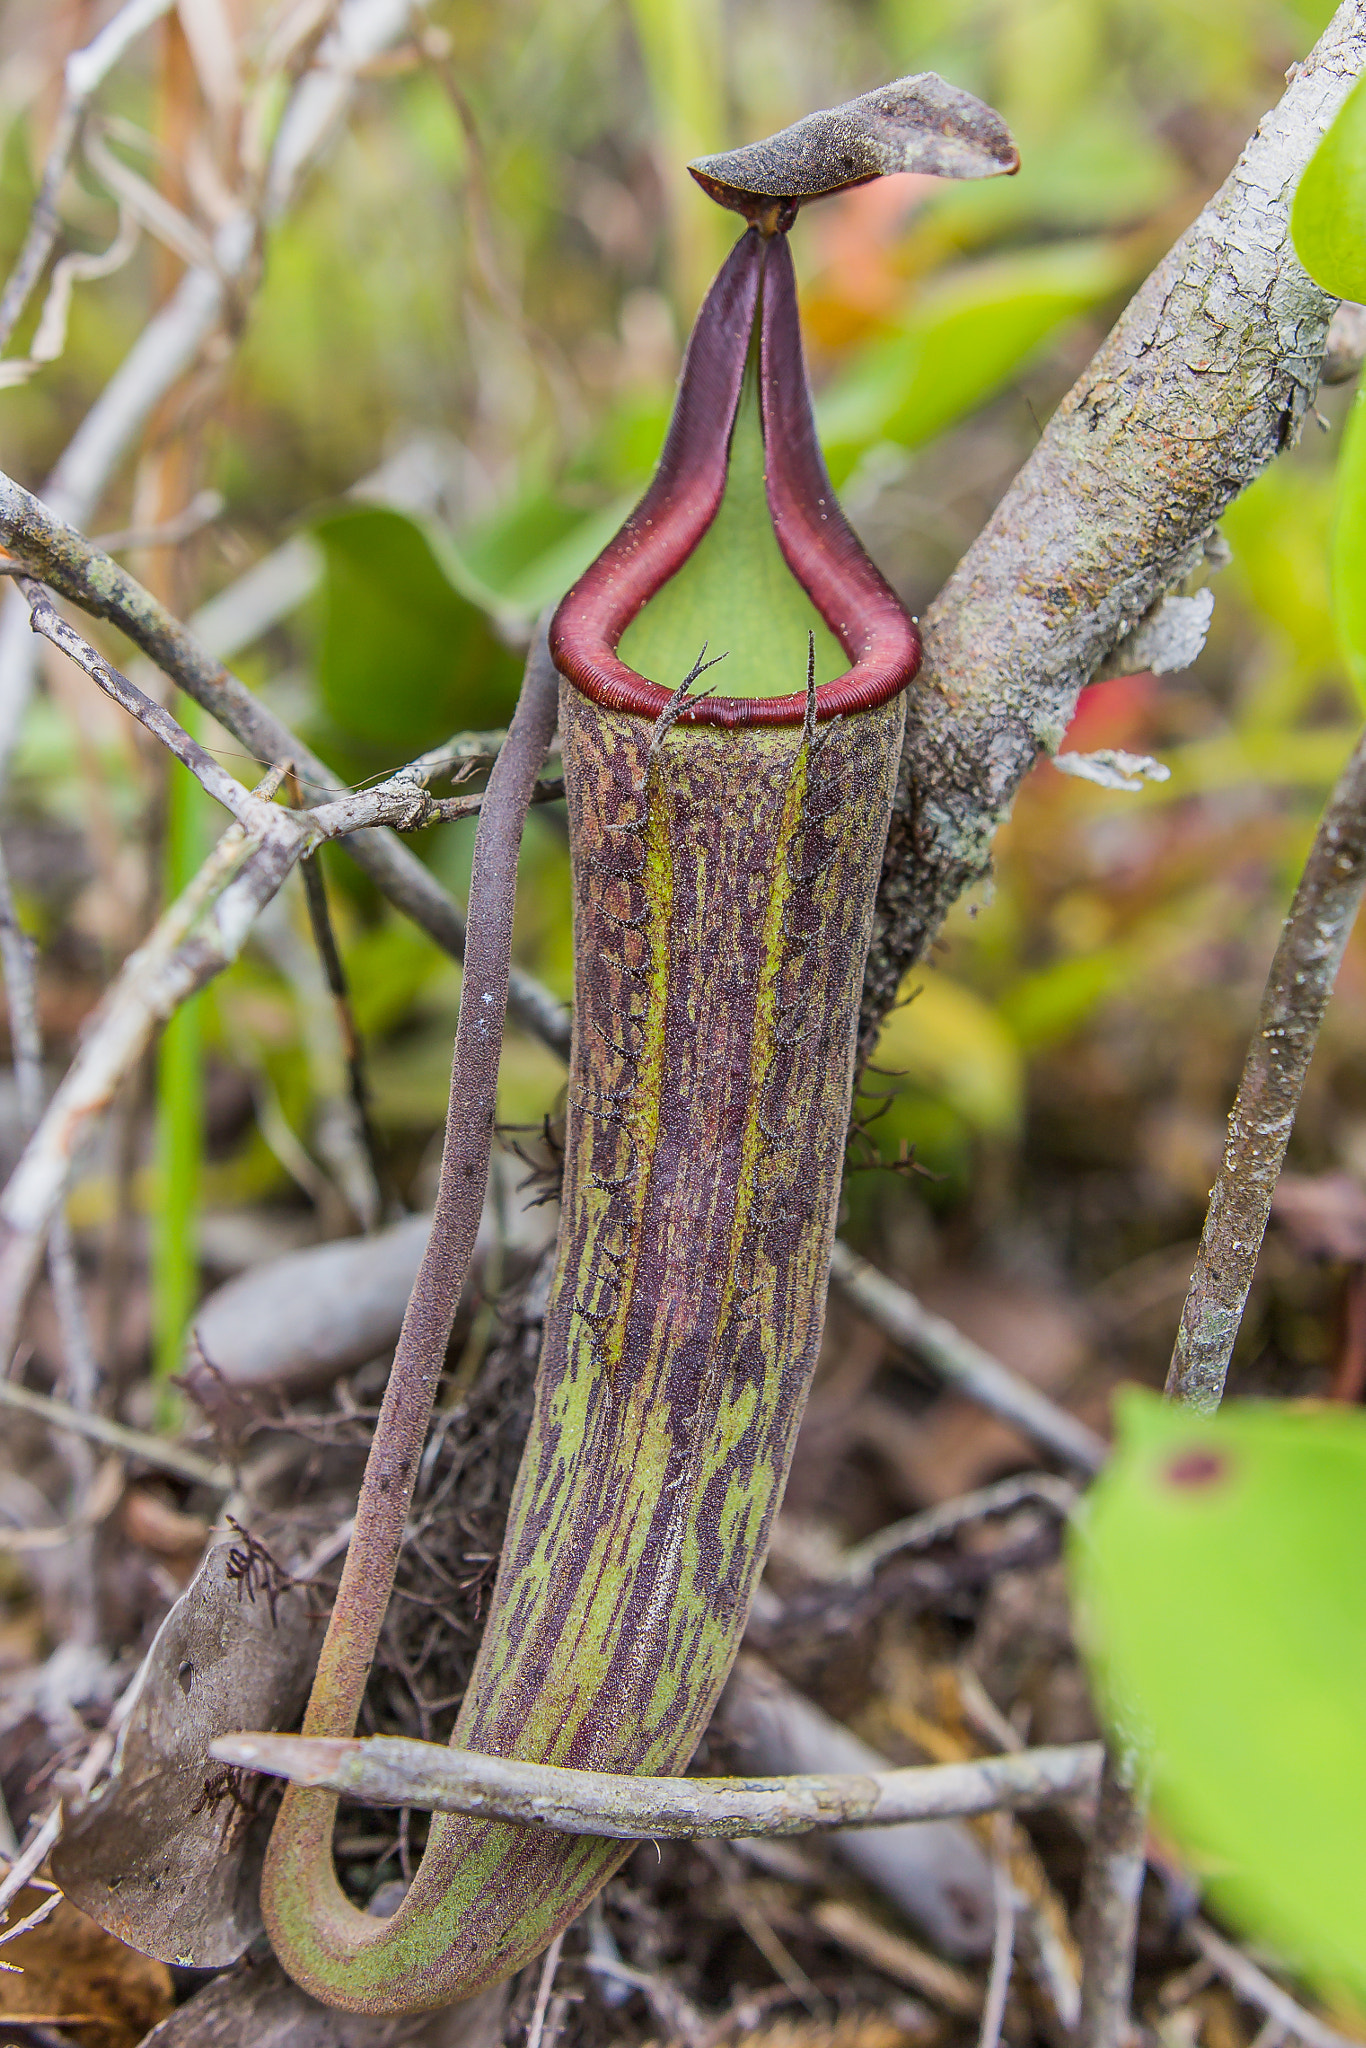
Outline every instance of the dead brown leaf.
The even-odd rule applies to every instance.
[[[88,2048],[133,2048],[172,2010],[173,1990],[169,1969],[114,1938],[65,1899],[45,1921],[5,1944],[0,1955],[23,1973],[0,1972],[0,2020],[32,2021],[58,2027],[81,2016],[79,2032],[72,2035]],[[14,1913],[19,1918],[39,1908],[48,1894],[31,1886],[16,1899]]]
[[[336,2012],[314,2001],[289,1980],[272,1955],[256,1953],[205,1987],[151,2033],[142,2048],[499,2048],[508,1990],[504,1985],[456,2006],[400,2018],[369,2017]]]
[[[239,1958],[259,1930],[258,1879],[268,1818],[255,1785],[240,1795],[233,1775],[207,1761],[208,1743],[233,1729],[291,1727],[301,1709],[315,1658],[321,1620],[304,1592],[265,1582],[259,1567],[248,1585],[240,1577],[244,1548],[237,1540],[217,1545],[165,1620],[147,1656],[108,1784],[84,1809],[69,1816],[52,1864],[64,1892],[112,1933],[151,1955],[185,1966],[221,1967]]]

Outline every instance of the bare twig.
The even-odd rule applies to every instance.
[[[1078,2041],[1086,2048],[1126,2048],[1130,2030],[1129,2007],[1132,1990],[1139,1901],[1145,1876],[1146,1798],[1136,1790],[1113,1749],[1107,1749],[1084,1877],[1080,1924],[1083,1964]]]
[[[1259,2008],[1306,2048],[1354,2048],[1352,2043],[1303,2006],[1237,1948],[1201,1918],[1191,1921],[1188,1932],[1201,1954],[1227,1982],[1240,1998]]]
[[[214,237],[211,262],[188,269],[171,295],[146,326],[57,461],[44,486],[43,498],[53,514],[79,527],[88,524],[109,481],[162,398],[195,361],[249,271],[262,227],[279,217],[350,99],[357,77],[369,60],[407,31],[410,0],[341,0],[334,28],[317,54],[317,69],[309,69],[294,87],[277,128],[259,219],[245,210],[228,217]],[[12,599],[0,618],[0,773],[13,749],[31,692],[35,668],[24,615]],[[111,63],[127,43],[113,39]],[[74,147],[79,122],[66,147]]]
[[[211,1462],[163,1438],[156,1437],[94,1413],[81,1412],[68,1404],[5,1380],[0,1380],[0,1407],[22,1412],[46,1423],[181,1478],[226,1493],[235,1482],[229,1468]]]
[[[1103,1465],[1108,1450],[1099,1436],[940,1317],[929,1312],[910,1292],[880,1273],[842,1242],[835,1242],[830,1279],[856,1308],[897,1344],[911,1351],[957,1390],[1012,1425],[1068,1466],[1091,1476]]]
[[[167,12],[173,0],[129,0],[87,45],[70,56],[65,67],[64,93],[49,144],[48,153],[22,248],[0,297],[0,352],[4,349],[45,266],[61,228],[57,200],[76,147],[90,98],[135,38]]]
[[[425,786],[460,760],[463,738],[409,766],[385,783],[386,804],[376,811],[369,791],[353,796],[310,748],[288,729],[144,587],[30,493],[0,473],[0,540],[43,581],[92,615],[110,620],[262,763],[292,762],[310,792],[334,797],[336,805],[319,837],[355,833],[345,847],[385,896],[457,960],[463,956],[466,923],[456,904],[417,858],[377,824],[427,822],[437,810]],[[514,968],[509,983],[509,1009],[519,1022],[567,1057],[570,1027],[566,1008],[529,976]]]
[[[1303,1084],[1366,882],[1366,738],[1363,734],[1335,787],[1317,831],[1276,950],[1229,1123],[1228,1137],[1210,1204],[1167,1380],[1168,1396],[1204,1413],[1219,1406]]]
[[[526,2048],[541,2048],[548,2005],[559,1963],[565,1931],[561,1930],[550,1944],[544,1956],[534,2009],[526,2037]]]
[[[3,968],[21,1124],[26,1138],[31,1135],[42,1115],[45,1091],[34,973],[35,948],[18,923],[4,852],[0,847],[0,958]],[[70,1232],[63,1209],[53,1215],[49,1247],[49,1271],[62,1341],[67,1382],[78,1409],[92,1408],[98,1379],[98,1369],[83,1307]],[[91,1474],[88,1458],[76,1460],[72,1474],[78,1486],[88,1484]]]
[[[905,1551],[931,1547],[972,1522],[1010,1512],[1023,1505],[1037,1504],[1064,1518],[1070,1515],[1079,1497],[1077,1488],[1046,1473],[1025,1473],[1010,1477],[890,1525],[847,1551],[837,1562],[840,1576],[853,1582],[869,1578],[884,1561]]]
[[[261,804],[265,817],[259,830],[250,833],[233,824],[184,894],[164,914],[144,945],[131,954],[100,1004],[85,1038],[0,1197],[0,1358],[8,1359],[14,1349],[19,1317],[53,1216],[63,1196],[75,1152],[92,1116],[107,1107],[118,1083],[142,1055],[157,1025],[237,954],[255,918],[308,841],[291,815]]]
[[[178,514],[150,526],[117,529],[93,536],[92,545],[108,553],[145,549],[163,549],[176,546],[197,535],[222,514],[226,501],[222,493],[211,487],[198,492]]]
[[[324,875],[317,856],[303,862],[301,870],[311,931],[332,1001],[349,1087],[349,1120],[353,1126],[349,1150],[356,1155],[347,1176],[347,1190],[363,1230],[372,1231],[378,1228],[383,1214],[382,1178],[377,1140],[370,1115],[363,1045],[353,1010],[345,972],[332,925]]]
[[[1013,1966],[1018,1903],[1009,1863],[1007,1842],[1003,1837],[996,1840],[993,1867],[995,1906],[995,1925],[990,1969],[978,2036],[978,2048],[999,2048],[1005,2017]]]
[[[1305,1078],[1366,882],[1366,732],[1341,774],[1319,825],[1274,957],[1235,1102],[1167,1380],[1166,1397],[1205,1414],[1219,1407]],[[1122,1764],[1110,1754],[1083,1884],[1085,1943],[1080,2048],[1121,2048],[1126,2037],[1143,1875],[1146,1799],[1128,1786]]]
[[[1363,734],[1338,780],[1314,840],[1275,954],[1229,1124],[1228,1138],[1210,1203],[1167,1380],[1167,1397],[1204,1414],[1219,1407],[1306,1074],[1366,882],[1366,738]],[[1146,1800],[1129,1787],[1119,1761],[1109,1756],[1083,1887],[1085,1934],[1081,2048],[1121,2048],[1127,2032],[1139,1903],[1143,1880]]]
[[[61,650],[95,682],[100,689],[154,736],[240,824],[253,822],[260,802],[221,767],[209,752],[185,731],[168,711],[116,669],[56,611],[43,584],[25,576],[18,584],[30,608],[32,629]]]
[[[895,1932],[862,1908],[844,1900],[832,1899],[819,1902],[810,1916],[822,1931],[888,1977],[926,1996],[952,2014],[969,2019],[977,2017],[983,2004],[980,1985],[969,1975]]]
[[[63,1894],[55,1888],[29,1913],[11,1927],[7,1927],[0,1931],[0,1943],[7,1943],[43,1924],[62,1902]]]
[[[387,822],[406,822],[435,800],[401,776],[309,811],[291,813],[266,800],[284,772],[283,763],[252,793],[236,784],[232,804],[251,824],[231,826],[186,890],[165,913],[143,946],[128,957],[87,1028],[86,1037],[0,1196],[0,1358],[12,1355],[22,1307],[81,1140],[92,1118],[106,1108],[122,1078],[140,1058],[158,1024],[235,959],[252,927],[295,863],[323,841]],[[547,656],[538,670],[547,744],[554,721],[557,691]],[[505,773],[501,758],[486,796],[494,833],[500,832],[498,784]]]
[[[0,943],[17,1091],[24,1134],[30,1137],[41,1116],[45,1092],[35,979],[35,947],[18,922],[4,852],[0,847]],[[99,1373],[84,1307],[69,1225],[63,1208],[58,1207],[52,1218],[48,1247],[49,1276],[60,1334],[65,1388],[79,1411],[93,1411]],[[95,1479],[94,1459],[88,1443],[78,1435],[61,1441],[75,1500],[75,1518],[61,1533],[62,1540],[81,1543],[68,1577],[74,1612],[74,1633],[88,1642],[97,1635],[96,1582],[90,1545],[84,1538],[96,1519],[85,1514]]]
[[[0,1921],[5,1917],[11,1902],[35,1877],[62,1834],[62,1804],[60,1799],[31,1833],[20,1854],[12,1860],[0,1881]],[[67,1781],[70,1792],[78,1798],[92,1791],[114,1755],[119,1729],[134,1699],[141,1675],[140,1668],[113,1706],[108,1723],[94,1739],[80,1764],[70,1773]],[[20,1389],[0,1389],[0,1399]]]
[[[223,1736],[211,1748],[216,1760],[338,1792],[364,1803],[413,1807],[539,1825],[561,1832],[631,1839],[797,1835],[815,1830],[877,1827],[1045,1806],[1095,1787],[1100,1765],[1100,1744],[1042,1748],[968,1762],[879,1772],[719,1780],[611,1776],[453,1750],[441,1745],[389,1737],[349,1740],[255,1733]]]

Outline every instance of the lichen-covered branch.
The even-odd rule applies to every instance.
[[[140,724],[200,782],[201,786],[241,824],[250,824],[251,807],[258,802],[164,708],[115,668],[57,612],[44,586],[30,577],[20,577],[17,584],[29,604],[32,630],[50,641],[80,667],[100,689]]]
[[[1318,828],[1277,947],[1228,1126],[1228,1135],[1175,1345],[1167,1383],[1168,1396],[1205,1413],[1219,1405],[1308,1068],[1366,882],[1366,732],[1339,778]]]
[[[993,516],[923,619],[924,658],[908,717],[903,767],[865,983],[865,1044],[954,901],[988,869],[992,838],[1038,752],[1056,749],[1084,683],[1153,604],[1200,565],[1206,540],[1226,507],[1298,433],[1313,399],[1334,303],[1303,271],[1290,245],[1289,210],[1298,177],[1366,61],[1366,0],[1347,0],[1245,149],[1231,176],[1137,294],[1057,412]]]
[[[223,1736],[209,1750],[220,1761],[289,1778],[296,1784],[339,1792],[362,1803],[410,1806],[619,1839],[776,1836],[847,1827],[877,1827],[1047,1805],[1095,1789],[1100,1765],[1099,1743],[1030,1750],[964,1763],[870,1773],[714,1780],[602,1774],[456,1750],[404,1738],[345,1740],[254,1733]]]

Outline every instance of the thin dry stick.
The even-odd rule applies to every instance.
[[[927,1310],[914,1295],[881,1273],[838,1240],[831,1259],[830,1280],[855,1307],[897,1344],[924,1360],[942,1379],[1019,1430],[1065,1464],[1090,1476],[1101,1469],[1108,1449],[1099,1436],[956,1329],[951,1323]]]
[[[0,298],[0,352],[5,348],[55,245],[61,224],[57,204],[61,187],[71,163],[90,98],[135,38],[169,11],[173,0],[129,0],[88,45],[70,55],[65,66],[64,92],[51,137],[37,197],[31,211],[25,239]]]
[[[1261,2010],[1306,2048],[1359,2048],[1359,2044],[1333,2030],[1289,1994],[1235,1946],[1226,1940],[1204,1921],[1198,1917],[1190,1923],[1189,1932],[1199,1951],[1241,1998]]]
[[[467,1752],[405,1738],[343,1739],[254,1733],[223,1736],[210,1749],[219,1761],[288,1778],[298,1784],[338,1791],[363,1803],[407,1806],[623,1839],[773,1836],[831,1829],[878,1827],[1046,1806],[1095,1788],[1102,1755],[1100,1743],[1032,1749],[960,1763],[865,1772],[708,1780],[601,1774]]]
[[[991,1516],[1007,1516],[1014,1507],[1046,1507],[1065,1520],[1080,1499],[1076,1488],[1048,1473],[1016,1473],[1012,1479],[998,1479],[992,1487],[979,1487],[975,1493],[961,1493],[957,1498],[890,1525],[848,1549],[839,1561],[841,1579],[867,1579],[891,1556],[899,1556],[903,1550],[926,1550],[971,1522],[982,1522]]]
[[[54,1888],[38,1906],[18,1922],[0,1932],[0,1943],[7,1943],[43,1924],[62,1902],[63,1894]]]
[[[150,319],[60,455],[42,488],[53,514],[82,526],[92,518],[110,479],[171,387],[191,368],[242,287],[264,226],[278,218],[335,126],[365,64],[409,30],[410,0],[340,0],[335,26],[315,54],[316,62],[294,85],[278,122],[258,214],[242,208],[228,215],[214,237],[211,263],[187,270],[171,295]],[[7,602],[0,610],[0,777],[9,761],[32,690],[36,665],[19,606]]]
[[[0,1922],[5,1918],[12,1900],[33,1880],[62,1834],[63,1808],[60,1798],[30,1835],[20,1854],[11,1862],[0,1881]],[[119,1730],[133,1702],[140,1678],[140,1668],[113,1706],[106,1727],[94,1738],[82,1761],[70,1775],[70,1792],[88,1796],[109,1764],[115,1749]]]
[[[1219,1406],[1307,1071],[1366,882],[1366,736],[1363,732],[1332,793],[1314,839],[1275,953],[1229,1124],[1228,1139],[1212,1196],[1166,1384],[1167,1398],[1207,1414]],[[1130,1784],[1123,1761],[1109,1757],[1083,1886],[1084,1965],[1080,2041],[1083,2048],[1120,2048],[1127,2035],[1139,1906],[1145,1865],[1146,1801]]]
[[[411,824],[415,810],[433,801],[401,775],[311,811],[291,813],[269,802],[289,764],[281,763],[255,791],[240,790],[232,805],[254,820],[250,831],[234,823],[179,899],[169,907],[143,945],[131,954],[99,1005],[77,1054],[0,1196],[0,1357],[12,1356],[23,1305],[82,1137],[92,1118],[107,1108],[119,1083],[142,1055],[158,1023],[235,959],[263,907],[274,897],[291,868],[321,842],[383,823]],[[553,697],[553,673],[546,660],[545,687]]]
[[[544,1956],[535,2005],[526,2038],[526,2048],[541,2048],[549,1999],[558,1967],[565,1933],[561,1930],[551,1943]]]
[[[1337,782],[1314,839],[1274,957],[1228,1126],[1228,1137],[1211,1200],[1167,1380],[1167,1396],[1205,1414],[1219,1405],[1306,1074],[1366,883],[1366,736],[1364,732]]]
[[[388,1603],[435,1392],[481,1219],[488,1177],[501,1045],[507,1009],[516,872],[528,800],[553,736],[558,712],[558,681],[542,632],[531,652],[514,720],[492,771],[475,840],[464,965],[441,1174],[430,1237],[404,1320],[357,1506],[356,1520],[305,1723],[312,1733],[351,1734]]]
[[[270,824],[254,835],[233,824],[183,895],[168,909],[144,944],[131,954],[100,1004],[86,1036],[0,1197],[0,1363],[12,1357],[22,1311],[53,1217],[63,1197],[77,1146],[92,1116],[106,1108],[119,1081],[141,1055],[157,1025],[238,952],[254,919],[298,856],[298,828],[283,812],[269,814],[293,829],[290,839]],[[252,863],[253,853],[274,856]]]
[[[1064,1519],[1070,1515],[1079,1497],[1078,1488],[1047,1473],[1018,1474],[894,1523],[851,1548],[836,1560],[836,1576],[854,1582],[866,1580],[891,1556],[937,1544],[970,1523],[1009,1512],[1024,1505],[1044,1506]]]
[[[31,628],[61,650],[95,682],[100,689],[154,736],[240,824],[249,825],[255,820],[258,802],[237,779],[228,774],[205,748],[192,738],[168,711],[116,669],[56,611],[44,586],[30,577],[20,577],[17,583],[30,607]]]
[[[38,1393],[7,1380],[0,1380],[0,1409],[11,1409],[30,1415],[56,1429],[66,1431],[195,1484],[203,1485],[224,1493],[231,1490],[235,1478],[228,1467],[208,1461],[192,1451],[95,1413],[84,1413],[59,1400]]]
[[[107,554],[103,554],[35,497],[0,472],[0,541],[42,580],[93,616],[114,622],[167,675],[263,763],[291,762],[311,791],[346,798],[340,779],[199,642],[186,627]],[[362,803],[348,829],[362,836],[346,839],[346,849],[388,899],[457,960],[463,955],[466,922],[455,903],[417,858],[387,833],[369,829],[390,819],[367,814]],[[514,967],[509,980],[509,1008],[518,1021],[564,1057],[568,1054],[570,1031],[567,1009],[533,979]],[[425,785],[462,756],[454,750],[438,749],[389,780],[391,790],[406,784],[412,804],[410,815],[395,806],[395,818],[425,819]]]
[[[993,1885],[995,1901],[995,1922],[992,1955],[978,2038],[978,2048],[999,2048],[1013,1968],[1018,1902],[1008,1859],[1008,1836],[998,1832],[993,1859]],[[998,1831],[1003,1827],[999,1819],[994,1825]]]
[[[24,1136],[29,1137],[41,1118],[45,1093],[35,980],[35,946],[18,922],[4,852],[0,846],[0,941],[17,1093]],[[79,1277],[65,1208],[59,1207],[53,1215],[48,1242],[49,1276],[61,1339],[65,1389],[79,1411],[93,1410],[99,1375],[81,1294]],[[96,1582],[84,1511],[95,1477],[95,1463],[89,1444],[78,1435],[58,1440],[70,1477],[76,1512],[68,1537],[80,1545],[69,1576],[75,1635],[91,1643],[97,1637]]]
[[[335,1010],[337,1029],[347,1070],[354,1135],[361,1158],[352,1179],[358,1182],[363,1159],[365,1187],[356,1191],[365,1208],[357,1219],[365,1231],[377,1230],[383,1214],[383,1182],[377,1138],[370,1115],[363,1045],[350,997],[345,970],[337,944],[328,905],[326,885],[319,858],[315,854],[300,865],[312,934]]]
[[[18,923],[7,864],[0,846],[0,957],[3,967],[17,1095],[23,1132],[29,1138],[39,1122],[44,1104],[43,1054],[36,1001],[34,944]],[[100,1375],[84,1311],[70,1230],[63,1209],[55,1212],[49,1236],[49,1273],[61,1336],[67,1385],[77,1407],[88,1411],[93,1405]],[[93,1469],[87,1457],[73,1460],[73,1476],[78,1487],[89,1485]]]
[[[1130,2030],[1129,2009],[1132,1992],[1138,1913],[1145,1872],[1146,1798],[1134,1790],[1123,1761],[1108,1746],[1085,1868],[1079,1926],[1083,1963],[1078,2041],[1085,2048],[1124,2048]]]

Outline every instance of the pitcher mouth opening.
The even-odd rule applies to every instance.
[[[742,235],[704,301],[688,345],[664,452],[648,490],[621,529],[563,599],[552,620],[549,645],[559,671],[604,707],[656,720],[669,704],[673,691],[626,664],[618,652],[622,637],[648,602],[686,562],[713,524],[725,493],[733,435],[752,339],[757,336],[759,410],[768,514],[784,561],[851,665],[815,689],[817,720],[875,708],[908,686],[919,665],[921,646],[915,623],[864,550],[840,508],[816,436],[799,327],[794,270],[783,226],[765,222]],[[783,695],[725,696],[718,692],[688,700],[678,722],[726,727],[802,725],[808,709],[805,687]]]

